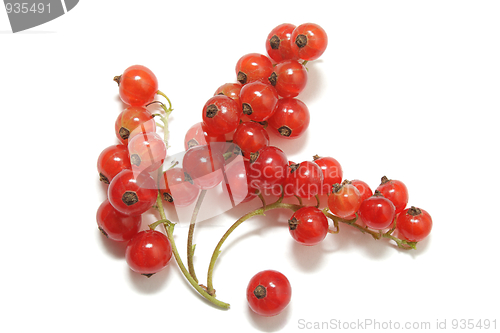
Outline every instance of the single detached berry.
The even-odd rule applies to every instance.
[[[291,286],[289,281],[286,276],[279,272],[274,270],[266,270],[260,272],[253,276],[248,285],[246,293],[249,306],[256,314],[263,316],[273,316],[278,314],[284,310],[291,300]]]
[[[375,190],[378,191],[386,198],[392,201],[396,208],[396,214],[398,214],[405,209],[409,199],[408,191],[406,185],[402,181],[396,180],[391,180],[384,176],[381,180],[381,184]]]
[[[133,216],[123,214],[119,212],[111,205],[107,199],[99,206],[96,216],[96,218],[99,230],[108,238],[112,240],[121,242],[124,241],[128,241],[136,234],[140,231],[142,220],[141,215]]]
[[[292,59],[296,59],[297,57],[292,50],[291,39],[292,33],[296,26],[288,23],[284,23],[279,25],[272,30],[269,34],[266,41],[266,50],[270,58],[276,62],[280,62],[284,60]]]
[[[172,248],[169,239],[163,233],[153,230],[146,230],[138,233],[127,244],[125,256],[127,264],[133,271],[149,277],[165,268],[168,264],[172,256]]]
[[[400,237],[409,241],[414,242],[418,242],[426,238],[430,234],[432,227],[432,219],[428,212],[420,208],[412,206],[412,207],[404,210],[398,215],[396,225],[396,229]]]
[[[100,177],[100,181],[108,185],[116,175],[120,172],[125,169],[131,169],[131,167],[128,150],[126,146],[122,144],[117,145],[113,145],[103,150],[99,156],[98,160],[97,165],[98,172]]]
[[[108,199],[113,207],[118,211],[124,214],[131,215],[140,215],[152,207],[157,197],[157,188],[154,179],[147,173],[141,173],[137,175],[131,170],[125,169],[115,176],[108,187]]]
[[[127,144],[129,139],[136,135],[151,132],[156,132],[156,123],[154,119],[152,114],[145,108],[141,106],[131,106],[122,111],[117,118],[115,122],[115,132],[117,137],[123,144]]]
[[[299,58],[308,61],[314,60],[320,57],[326,49],[328,42],[327,34],[323,28],[316,24],[312,23],[305,23],[296,27],[292,33],[291,39],[292,41],[292,52]]]
[[[357,188],[352,185],[349,181],[345,181],[341,184],[334,184],[332,193],[328,197],[328,207],[332,214],[344,219],[347,219],[354,215],[359,209],[361,205],[362,201],[362,197]]]
[[[303,135],[308,127],[310,122],[310,115],[307,106],[301,101],[295,98],[283,98],[278,101],[274,114],[268,119],[268,124],[280,137],[294,139]]]
[[[255,81],[267,82],[273,71],[273,67],[272,63],[270,59],[264,55],[257,53],[251,53],[243,56],[239,59],[236,65],[235,71],[237,76],[237,81],[244,85],[245,84]]]
[[[114,78],[114,80],[119,84],[119,95],[123,102],[126,104],[134,106],[143,106],[153,101],[158,90],[158,82],[156,77],[152,71],[146,67],[141,65],[135,65],[126,69],[123,74]]]
[[[364,224],[370,228],[376,230],[382,230],[390,227],[396,217],[395,208],[394,204],[388,199],[384,197],[378,192],[377,192],[372,196],[363,201],[358,211],[359,217]]]
[[[316,207],[309,206],[301,208],[294,213],[288,223],[291,236],[299,243],[303,245],[310,246],[318,244],[326,237],[329,228],[327,219],[324,213]]]
[[[202,114],[203,121],[206,126],[207,131],[213,135],[222,135],[234,131],[238,125],[242,114],[240,106],[231,98],[223,95],[216,95],[208,100],[204,106]]]

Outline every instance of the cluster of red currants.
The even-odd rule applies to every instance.
[[[97,224],[102,233],[112,240],[128,242],[125,257],[131,269],[148,277],[166,267],[173,254],[185,276],[200,294],[217,305],[227,307],[227,303],[217,302],[212,284],[212,271],[224,240],[241,223],[251,217],[272,209],[291,209],[293,213],[288,222],[288,229],[293,239],[303,245],[310,246],[318,244],[330,233],[339,233],[339,223],[346,223],[377,239],[388,238],[404,249],[413,248],[430,233],[432,222],[430,215],[424,210],[415,207],[407,208],[408,190],[402,182],[384,177],[374,193],[365,182],[359,180],[345,181],[340,163],[332,157],[314,156],[312,161],[291,162],[280,148],[270,145],[269,130],[286,139],[299,138],[308,127],[310,119],[308,107],[297,97],[307,84],[306,63],[320,57],[326,49],[328,40],[325,32],[318,24],[309,23],[301,25],[282,24],[271,30],[266,41],[267,55],[253,53],[242,56],[236,63],[236,82],[222,84],[202,107],[202,120],[188,130],[184,139],[185,152],[180,162],[163,171],[167,150],[168,116],[172,110],[171,102],[158,88],[157,80],[154,74],[144,66],[131,66],[115,79],[119,86],[119,96],[128,107],[117,117],[115,130],[120,143],[106,148],[98,158],[98,170],[101,181],[107,185],[107,198],[97,210]],[[264,204],[261,208],[242,217],[226,232],[214,251],[207,279],[208,287],[199,285],[192,264],[194,248],[191,243],[196,218],[192,219],[188,239],[188,271],[179,258],[172,235],[173,225],[165,216],[161,202],[169,202],[177,208],[201,204],[205,191],[222,186],[222,194],[229,198],[233,206],[259,197]],[[292,298],[289,280],[280,272],[269,270],[256,274],[248,284],[247,297],[250,308],[260,315],[271,316],[280,313]],[[145,231],[141,231],[141,215],[152,207],[159,209],[161,219]],[[147,109],[151,104],[160,105],[164,111],[154,114]],[[154,229],[163,222],[166,226],[167,235]],[[168,106],[154,99],[157,94],[167,98]],[[327,195],[327,207],[320,209],[320,198]],[[296,198],[300,204],[284,203],[283,198]],[[315,199],[317,205],[304,205],[302,200]],[[158,124],[164,129],[164,139],[156,132]],[[265,204],[266,197],[278,198],[271,204]],[[163,125],[156,122],[156,117],[162,121]]]

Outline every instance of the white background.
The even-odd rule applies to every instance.
[[[500,296],[498,268],[499,203],[498,114],[500,107],[500,3],[496,1],[197,1],[81,1],[71,12],[51,22],[18,34],[11,34],[6,12],[0,9],[1,208],[0,273],[0,329],[6,332],[138,332],[218,329],[222,332],[271,331],[294,332],[318,322],[356,322],[371,319],[384,325],[429,322],[433,328],[444,319],[450,332],[453,319],[494,320],[500,329],[497,300]],[[170,154],[181,151],[185,131],[201,118],[201,107],[221,84],[235,81],[234,67],[240,56],[250,52],[265,53],[264,41],[271,28],[285,22],[296,24],[315,21],[327,31],[330,44],[320,60],[309,63],[309,84],[299,98],[307,104],[313,117],[307,135],[291,143],[271,137],[296,163],[317,154],[335,157],[343,166],[345,179],[363,179],[375,188],[383,175],[406,182],[411,204],[428,210],[435,224],[430,237],[418,245],[417,251],[401,251],[385,240],[376,241],[344,225],[339,235],[329,235],[322,244],[308,249],[294,243],[287,230],[288,211],[274,211],[244,223],[225,244],[213,278],[218,298],[231,304],[230,311],[219,310],[204,302],[188,285],[173,260],[166,270],[148,279],[131,272],[124,261],[124,244],[112,244],[98,232],[94,214],[106,194],[96,172],[97,157],[104,148],[115,143],[114,122],[122,107],[113,77],[132,64],[144,64],[156,72],[161,90],[171,98],[175,109],[171,119]],[[292,302],[283,313],[270,319],[254,316],[246,304],[245,289],[250,277],[262,269],[276,269],[288,276],[293,288]],[[258,206],[258,200],[203,223],[196,229],[196,268],[203,283],[211,251],[226,228],[242,214]],[[182,225],[175,229],[177,244],[184,258],[187,229]]]

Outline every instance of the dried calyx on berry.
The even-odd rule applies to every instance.
[[[421,209],[418,208],[414,206],[410,206],[412,207],[407,211],[407,215],[408,214],[412,216],[417,216],[421,214],[422,214],[422,213]]]

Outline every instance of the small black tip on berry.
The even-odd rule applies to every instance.
[[[273,50],[275,50],[279,49],[280,43],[280,39],[277,35],[273,35],[270,40],[270,45]]]
[[[246,103],[242,103],[242,108],[243,114],[247,115],[251,115],[253,112],[253,110],[250,104]]]
[[[390,181],[387,176],[383,176],[381,179],[381,184],[379,185],[382,185]]]
[[[105,238],[109,238],[107,233],[100,227],[98,227],[99,231],[105,236],[107,237]]]
[[[244,73],[240,71],[239,71],[237,75],[237,81],[241,83],[242,84],[246,84],[247,82],[247,75]]]
[[[115,81],[118,85],[119,87],[121,79],[121,75],[117,76],[116,75],[113,79],[113,81]]]
[[[337,183],[333,185],[332,186],[332,193],[336,193],[340,191],[343,185],[338,183]]]
[[[206,112],[206,117],[209,118],[213,118],[218,113],[218,109],[216,105],[215,104],[211,104],[207,107]]]
[[[259,153],[258,151],[256,152],[252,152],[250,155],[250,163],[254,163],[258,158],[259,157]]]
[[[163,197],[165,201],[172,203],[174,201],[173,198],[170,193],[165,192],[164,194],[163,192]]]
[[[149,278],[156,273],[149,273],[147,274],[140,274],[147,277],[148,278]]]
[[[100,178],[100,182],[101,181],[106,184],[109,184],[110,183],[108,178],[104,175],[101,173],[99,173]]]
[[[292,133],[292,129],[285,125],[284,125],[279,128],[278,129],[279,134],[282,136],[286,137],[290,137]]]
[[[302,48],[306,46],[307,44],[307,36],[302,34],[300,34],[296,37],[295,42],[295,44],[300,48]]]
[[[274,71],[268,79],[270,83],[272,86],[276,86],[277,82],[278,75],[277,75]]]
[[[125,205],[130,206],[138,202],[139,200],[139,199],[136,193],[132,191],[126,191],[122,196],[122,201]]]
[[[141,159],[138,154],[134,154],[130,156],[130,160],[132,165],[139,166],[140,166],[141,162]]]
[[[254,289],[254,292],[253,292],[257,299],[261,299],[265,297],[266,297],[267,293],[265,286],[259,285]]]
[[[407,212],[407,214],[411,215],[412,216],[416,216],[421,214],[422,213],[420,209],[416,207],[412,206],[411,207]]]
[[[299,221],[294,217],[288,221],[289,229],[291,231],[295,230],[297,227],[299,223]]]
[[[199,144],[194,138],[190,140],[187,143],[188,149],[199,145]]]
[[[122,126],[119,130],[119,134],[120,136],[123,140],[127,140],[129,138],[130,132],[129,130],[123,127]]]

